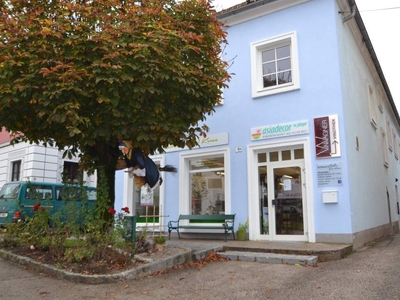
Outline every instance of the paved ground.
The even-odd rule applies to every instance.
[[[400,235],[398,234],[381,242],[374,244],[343,259],[321,263],[316,267],[308,267],[233,261],[221,262],[215,262],[204,265],[201,269],[191,268],[172,270],[166,274],[129,281],[99,285],[77,284],[51,278],[43,274],[36,273],[4,260],[0,260],[0,299],[58,299],[62,300],[81,299],[195,299],[291,299],[360,299],[364,300],[375,299],[400,300]]]

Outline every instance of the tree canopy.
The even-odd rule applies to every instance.
[[[193,147],[196,143],[196,136],[205,134],[207,127],[204,123],[206,116],[212,114],[221,96],[221,90],[229,80],[226,63],[221,59],[221,47],[226,41],[226,34],[211,5],[207,0],[131,0],[0,0],[0,127],[5,126],[7,130],[21,132],[31,142],[54,145],[62,149],[68,148],[70,154],[81,152],[84,167],[90,169],[105,167],[108,174],[115,165],[119,155],[117,140],[122,138],[131,140],[134,146],[141,149],[146,153],[161,151],[168,145]],[[109,184],[113,183],[114,174],[109,175]]]

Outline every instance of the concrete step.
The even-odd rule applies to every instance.
[[[283,254],[273,253],[257,252],[235,251],[223,251],[217,253],[222,257],[227,258],[231,260],[236,260],[240,261],[253,262],[265,263],[278,264],[303,265],[313,265],[317,264],[318,260],[318,256],[306,255]]]

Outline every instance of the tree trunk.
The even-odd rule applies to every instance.
[[[113,220],[112,215],[109,211],[110,208],[114,208],[115,202],[115,174],[117,161],[120,153],[117,147],[105,144],[99,144],[95,147],[97,154],[98,161],[97,172],[97,196],[98,216],[107,222]]]

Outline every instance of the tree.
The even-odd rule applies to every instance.
[[[231,78],[226,70],[227,64],[221,58],[221,47],[226,41],[226,33],[208,0],[135,0],[2,0],[0,6],[0,125],[11,131],[23,133],[23,138],[33,143],[42,143],[64,149],[67,156],[80,154],[82,167],[89,171],[100,170],[98,176],[105,176],[109,189],[109,205],[113,206],[114,194],[115,167],[120,153],[116,144],[120,138],[132,140],[134,146],[149,154],[162,150],[168,145],[193,147],[196,143],[196,137],[207,133],[206,117],[212,113],[221,96],[221,90]]]

